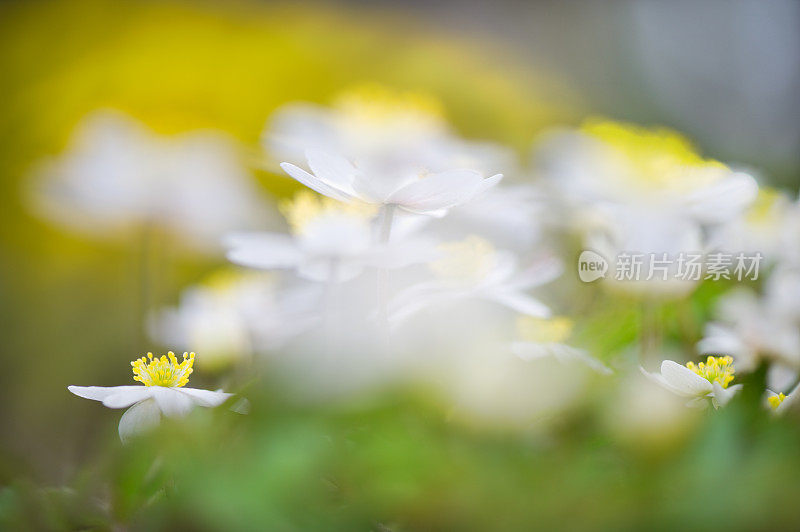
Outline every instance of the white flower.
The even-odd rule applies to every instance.
[[[591,120],[578,130],[555,133],[542,143],[540,164],[553,185],[563,192],[567,199],[584,206],[610,204],[634,206],[638,205],[666,212],[677,211],[701,223],[715,223],[732,219],[755,199],[758,188],[754,179],[746,173],[733,171],[720,162],[700,157],[686,138],[668,129],[648,129],[628,124],[599,120]]]
[[[268,207],[259,197],[251,177],[242,169],[232,140],[218,133],[210,132],[187,133],[171,137],[159,137],[131,118],[117,112],[101,111],[90,115],[79,125],[69,148],[65,153],[38,166],[29,187],[31,207],[44,217],[91,235],[104,236],[148,224],[159,226],[180,236],[180,241],[202,250],[213,250],[219,246],[219,238],[229,231],[246,229],[263,224]]]
[[[512,185],[506,186],[502,184],[490,189],[466,203],[450,210],[445,218],[433,221],[431,229],[449,239],[458,238],[466,234],[474,234],[490,240],[499,247],[512,250],[527,251],[539,240],[543,233],[544,225],[552,220],[546,214],[547,199],[539,188],[529,185]]]
[[[213,370],[250,356],[282,345],[291,338],[314,325],[318,318],[319,303],[322,299],[322,290],[316,285],[305,283],[299,286],[292,284],[279,286],[272,275],[261,272],[225,270],[213,274],[201,284],[190,287],[182,293],[179,306],[172,308],[164,308],[150,318],[149,331],[154,340],[167,345],[174,345],[182,349],[193,347],[204,353],[198,364],[202,368]]]
[[[794,221],[794,206],[787,195],[776,190],[768,188],[761,188],[753,204],[730,221],[713,227],[709,244],[710,248],[732,253],[743,252],[761,252],[770,263],[791,254],[791,247],[798,248],[800,240],[800,227],[795,229],[796,242],[790,243],[793,223],[800,222],[800,218]]]
[[[515,165],[513,152],[506,148],[483,142],[466,141],[456,136],[444,119],[440,103],[428,95],[394,91],[388,88],[372,84],[354,88],[339,96],[330,108],[308,103],[287,104],[274,113],[263,136],[264,146],[273,159],[299,164],[305,161],[305,150],[310,149],[322,152],[339,154],[351,161],[368,175],[391,176],[392,180],[404,175],[415,174],[423,168],[434,174],[454,168],[472,168],[481,172],[487,172],[498,169],[511,170]]]
[[[190,388],[184,388],[192,371],[195,353],[184,353],[183,360],[179,362],[173,353],[169,351],[168,355],[154,358],[150,352],[147,358],[143,357],[132,362],[134,379],[143,385],[118,386],[114,387],[80,386],[69,386],[68,390],[77,396],[102,402],[108,408],[128,408],[120,420],[119,429],[120,438],[125,441],[136,434],[149,430],[158,425],[162,414],[168,417],[180,417],[189,413],[194,406],[215,407],[222,404],[234,394]]]
[[[660,373],[651,373],[641,368],[644,374],[668,390],[676,394],[689,399],[686,406],[701,407],[706,407],[706,399],[710,399],[715,408],[723,407],[741,388],[740,384],[729,386],[730,381],[734,378],[733,361],[731,357],[717,357],[709,356],[706,361],[698,364],[690,362],[685,366],[671,360],[664,360],[661,365]]]
[[[572,226],[584,236],[587,245],[610,260],[623,252],[633,252],[645,256],[667,254],[673,265],[664,281],[659,268],[651,277],[648,263],[643,264],[639,282],[626,280],[614,284],[612,275],[606,284],[623,290],[662,295],[684,295],[695,286],[691,279],[676,279],[676,255],[682,252],[696,254],[708,249],[708,229],[735,220],[756,197],[758,186],[750,175],[730,169],[722,163],[701,157],[687,140],[676,132],[664,129],[648,129],[626,124],[597,120],[588,122],[578,130],[553,134],[541,144],[539,166],[570,220],[574,220]]]
[[[764,297],[765,303],[776,316],[780,316],[785,322],[797,324],[800,328],[800,264],[796,265],[782,262],[771,272],[766,283]]]
[[[706,325],[704,338],[698,343],[697,348],[699,352],[732,355],[740,369],[753,370],[761,359],[765,358],[796,371],[800,366],[800,327],[783,312],[778,312],[769,299],[761,299],[755,294],[746,290],[736,290],[722,297],[717,306],[718,321],[711,322]]]
[[[781,393],[777,393],[769,389],[766,390],[765,399],[765,403],[775,415],[782,415],[789,409],[790,409],[800,395],[800,384],[798,384],[787,394]]]
[[[229,235],[225,241],[229,249],[227,256],[231,262],[248,267],[263,269],[293,269],[302,277],[317,281],[341,282],[356,277],[367,267],[388,268],[397,268],[428,260],[432,255],[432,246],[426,240],[410,239],[376,243],[370,217],[371,211],[353,210],[335,203],[316,200],[309,204],[307,196],[300,195],[287,209],[287,216],[293,229],[294,235],[275,233],[240,233]]]
[[[611,262],[611,269],[603,281],[605,286],[632,294],[656,295],[663,297],[680,297],[692,291],[701,278],[702,273],[699,269],[696,275],[680,276],[678,257],[683,253],[685,258],[692,254],[699,255],[703,248],[701,227],[679,213],[650,212],[644,207],[623,207],[607,205],[597,209],[595,225],[585,228],[586,247],[598,253]],[[634,278],[628,278],[627,273],[618,279],[617,274],[624,266],[622,259],[626,255],[640,262],[636,274],[632,266],[629,271]],[[666,255],[666,261],[661,261]]]
[[[573,347],[565,343],[572,331],[573,324],[570,319],[563,317],[555,317],[548,319],[544,319],[527,316],[520,316],[517,321],[517,328],[523,340],[512,342],[511,347],[512,352],[522,359],[528,361],[548,357],[552,357],[564,364],[579,362],[602,374],[611,374],[612,370],[597,359],[593,357],[585,350]]]
[[[417,169],[401,174],[370,173],[357,167],[343,157],[315,150],[307,150],[306,155],[312,174],[290,163],[282,163],[281,167],[293,178],[316,192],[343,202],[349,202],[355,199],[368,203],[396,207],[411,213],[442,216],[451,208],[467,202],[498,183],[503,178],[501,173],[485,179],[478,171],[463,169],[453,169],[431,174],[424,169]]]
[[[508,251],[496,251],[488,241],[472,235],[464,241],[440,245],[441,258],[431,262],[430,267],[439,278],[412,286],[398,294],[389,304],[389,319],[396,324],[431,305],[467,299],[480,299],[498,303],[525,315],[543,318],[550,317],[549,307],[524,292],[530,289],[550,281],[560,275],[562,269],[560,261],[554,258],[546,258],[521,271],[516,257]]]

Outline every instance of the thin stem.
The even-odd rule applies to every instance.
[[[336,315],[334,306],[335,304],[339,272],[339,259],[333,257],[329,259],[328,269],[329,267],[328,276],[324,291],[324,300],[323,319],[326,341],[333,344],[333,331],[335,331],[333,320]]]
[[[642,303],[642,312],[640,338],[640,364],[644,366],[654,354],[661,342],[661,326],[659,312],[659,305],[657,301],[649,298]]]
[[[380,242],[386,244],[390,239],[396,205],[392,204],[386,204],[383,209],[383,213],[380,234]]]
[[[380,322],[388,327],[388,294],[389,290],[388,285],[389,284],[388,271],[384,268],[378,268],[376,275],[378,309]],[[383,206],[382,219],[379,236],[379,241],[381,245],[387,244],[390,239],[396,205],[392,204],[387,204]]]

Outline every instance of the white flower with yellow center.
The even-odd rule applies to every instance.
[[[231,262],[244,266],[261,269],[292,269],[302,277],[317,281],[341,282],[355,277],[368,267],[397,268],[427,260],[432,252],[430,244],[426,240],[412,239],[376,243],[371,222],[375,212],[375,208],[365,204],[343,205],[315,195],[307,191],[297,195],[295,199],[285,204],[283,210],[292,231],[291,235],[279,233],[240,233],[231,235],[225,240],[229,249],[227,256]]]
[[[414,285],[398,294],[389,304],[389,319],[395,323],[400,323],[428,306],[468,299],[479,299],[501,304],[515,311],[530,316],[544,318],[551,316],[546,305],[526,293],[530,289],[548,282],[560,275],[562,268],[560,261],[550,256],[539,260],[526,269],[520,269],[516,257],[508,251],[495,250],[491,243],[479,237],[472,236],[462,241],[439,245],[439,258],[430,263],[430,268],[436,279]]]
[[[779,294],[763,297],[744,289],[738,289],[727,294],[720,299],[716,308],[716,320],[706,324],[704,337],[697,345],[698,351],[709,353],[719,353],[733,356],[739,368],[746,371],[753,370],[761,360],[768,360],[773,363],[771,370],[783,367],[795,372],[800,370],[800,328],[783,306],[776,304],[772,297],[780,297]],[[770,279],[771,293],[777,289],[786,290],[787,286],[783,285],[775,286]]]
[[[195,358],[195,353],[184,353],[183,358],[180,362],[173,353],[169,352],[166,356],[156,357],[149,353],[144,357],[131,362],[135,381],[142,383],[142,385],[108,387],[88,386],[69,386],[68,390],[77,396],[102,402],[104,406],[111,408],[128,408],[120,420],[119,432],[121,438],[124,442],[134,435],[148,430],[158,425],[162,414],[168,417],[180,417],[189,413],[194,406],[215,407],[222,404],[234,394],[191,388],[186,388]]]
[[[707,398],[711,400],[714,407],[718,408],[725,405],[741,388],[741,384],[730,386],[734,378],[734,372],[733,359],[729,356],[720,357],[708,356],[705,362],[698,363],[688,362],[685,366],[671,360],[664,360],[661,365],[660,373],[651,373],[641,368],[644,374],[668,390],[676,394],[690,399],[686,406],[705,407]]]
[[[554,135],[542,143],[541,170],[569,212],[567,219],[574,220],[574,229],[584,236],[586,245],[611,261],[622,253],[640,254],[643,260],[640,279],[615,281],[615,275],[606,276],[605,285],[625,291],[663,296],[683,296],[695,287],[698,275],[681,275],[678,267],[680,254],[701,254],[709,249],[708,228],[735,220],[756,197],[758,187],[751,175],[736,171],[717,161],[701,157],[686,138],[669,129],[649,129],[627,124],[608,121],[591,120],[578,130]],[[660,260],[665,254],[668,262],[666,267]]]
[[[442,216],[448,209],[467,202],[503,179],[500,173],[484,179],[484,172],[507,164],[494,155],[498,150],[457,140],[449,131],[434,100],[428,97],[407,93],[398,94],[379,86],[367,86],[343,96],[332,109],[296,105],[278,112],[265,138],[272,155],[283,159],[281,166],[290,176],[318,193],[345,202],[356,200],[387,207],[389,220],[396,208],[412,213]],[[310,173],[297,166],[307,161]]]
[[[568,197],[584,205],[608,204],[622,206],[646,205],[650,208],[678,209],[684,215],[705,223],[714,223],[730,219],[740,213],[755,198],[758,188],[754,179],[746,173],[733,171],[721,162],[701,157],[687,139],[676,132],[665,128],[650,129],[629,124],[595,119],[586,122],[580,129],[553,135],[542,144],[542,162],[546,177]]]
[[[573,322],[567,317],[553,317],[549,319],[536,318],[528,316],[520,316],[517,321],[517,328],[523,340],[513,342],[511,346],[512,352],[523,360],[533,360],[548,357],[552,357],[564,364],[579,362],[602,374],[611,374],[612,370],[597,359],[589,355],[587,351],[570,346],[565,343],[571,334],[573,327]]]
[[[192,286],[183,291],[178,306],[162,309],[150,317],[148,330],[154,340],[164,345],[172,345],[182,349],[195,348],[204,354],[196,363],[203,370],[214,371],[251,356],[281,346],[291,338],[314,325],[318,318],[319,304],[322,299],[322,291],[319,286],[306,283],[277,283],[275,276],[265,272],[227,268],[213,273],[200,284]]]
[[[470,168],[485,173],[499,169],[504,170],[513,167],[514,156],[511,151],[493,144],[466,141],[456,136],[445,120],[441,103],[430,95],[406,91],[399,91],[376,84],[364,84],[345,91],[336,97],[331,107],[302,103],[289,104],[277,110],[273,115],[263,137],[265,147],[273,159],[299,165],[306,161],[306,149],[340,155],[353,163],[374,181],[384,179],[391,182],[424,169],[433,174],[456,168]]]
[[[731,253],[736,253],[741,251],[762,253],[768,261],[773,262],[781,257],[790,246],[784,241],[787,230],[792,223],[792,202],[787,195],[777,190],[766,188],[761,188],[754,202],[738,216],[729,222],[714,228],[711,237],[709,247]],[[797,233],[797,240],[800,241],[800,233]],[[795,248],[799,245],[794,243]]]
[[[765,404],[774,415],[782,415],[796,403],[798,396],[800,396],[800,384],[798,384],[787,394],[775,392],[769,389],[766,390],[765,399]]]

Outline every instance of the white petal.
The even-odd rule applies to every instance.
[[[690,196],[690,207],[696,218],[705,223],[711,223],[725,221],[735,216],[754,200],[758,192],[758,186],[756,182],[749,174],[738,172],[726,178],[722,179],[703,189],[699,190]]]
[[[686,402],[684,405],[691,408],[704,409],[708,408],[708,398],[705,396],[701,396],[699,397],[695,397]]]
[[[730,355],[737,358],[742,356],[747,349],[736,331],[730,327],[718,324],[712,322],[707,324],[705,328],[705,337],[697,343],[696,348],[699,353],[707,354]]]
[[[226,255],[231,262],[244,266],[262,269],[274,269],[291,268],[297,265],[302,255],[289,235],[274,233],[236,233],[226,237],[225,244],[229,249]]]
[[[712,402],[715,408],[719,408],[725,406],[741,388],[741,384],[728,387],[729,388],[724,388],[716,381],[712,384],[713,394]]]
[[[411,212],[422,213],[447,209],[469,200],[482,179],[479,173],[466,170],[453,170],[421,178],[403,187],[391,194],[387,200],[388,203],[394,203]]]
[[[321,179],[290,163],[284,162],[279,166],[292,177],[304,185],[321,194],[343,202],[348,202],[351,198],[347,192],[338,189],[328,184]]]
[[[465,295],[461,292],[447,291],[425,293],[412,300],[406,300],[407,302],[395,305],[390,305],[394,308],[389,312],[388,321],[395,327],[419,312],[429,307],[462,299]]]
[[[159,424],[161,415],[158,407],[154,399],[150,398],[135,404],[125,412],[121,417],[118,430],[121,440],[125,443],[133,436],[151,430]]]
[[[151,387],[155,389],[154,397],[159,408],[164,415],[168,417],[181,417],[189,413],[194,406],[194,402],[190,396],[180,392],[178,388],[156,387]]]
[[[103,399],[103,405],[109,408],[125,408],[153,396],[152,388],[147,386],[119,386],[117,392],[108,396]]]
[[[482,194],[497,185],[503,178],[503,174],[497,174],[480,181],[471,194],[470,199],[474,198]]]
[[[528,361],[536,359],[544,358],[551,355],[550,351],[546,348],[545,344],[523,341],[512,342],[511,350],[514,354],[523,360]]]
[[[510,291],[507,292],[493,291],[488,293],[484,294],[485,298],[499,303],[523,314],[534,317],[543,318],[550,317],[551,313],[550,309],[545,305],[536,299],[523,293]]]
[[[204,407],[215,407],[220,405],[234,394],[218,391],[214,391],[190,388],[177,388],[178,391],[187,395],[197,404]]]
[[[68,386],[68,390],[72,393],[80,397],[92,400],[101,401],[109,396],[131,388],[140,388],[143,386],[129,386],[107,387],[89,386],[91,387],[77,386]]]
[[[355,195],[352,186],[354,178],[358,173],[358,170],[344,157],[333,155],[317,149],[308,149],[305,153],[310,168],[314,175],[327,184],[336,189],[342,191],[351,196]]]
[[[563,263],[557,257],[546,257],[537,261],[529,267],[521,271],[513,276],[508,286],[512,287],[519,290],[526,290],[549,282],[559,277],[563,271]]]
[[[713,389],[712,384],[706,379],[698,375],[685,366],[670,360],[664,360],[661,366],[661,374],[667,383],[675,389],[679,393],[688,396],[704,396],[709,394]]]
[[[599,360],[591,356],[585,349],[579,349],[563,344],[552,344],[552,349],[555,351],[557,358],[565,360],[573,360],[581,362],[597,372],[608,376],[614,372]]]

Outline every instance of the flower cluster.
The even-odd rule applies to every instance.
[[[445,121],[443,108],[432,97],[367,85],[341,95],[331,107],[293,103],[275,111],[262,136],[268,171],[293,178],[301,187],[274,210],[284,217],[266,231],[228,217],[217,225],[230,266],[184,292],[178,307],[153,310],[147,324],[154,341],[208,353],[207,368],[215,372],[241,360],[269,359],[270,369],[310,397],[328,397],[398,380],[412,380],[435,386],[455,404],[455,411],[482,418],[516,422],[569,406],[595,377],[659,362],[660,372],[642,371],[653,381],[696,406],[724,406],[741,388],[733,371],[750,372],[762,363],[770,364],[770,386],[764,401],[779,413],[793,403],[793,386],[800,374],[800,204],[778,192],[760,187],[749,173],[703,156],[678,132],[599,119],[542,136],[534,146],[531,164],[522,166],[510,148],[461,138]],[[145,222],[173,224],[159,204],[203,199],[210,204],[192,206],[195,212],[244,214],[254,202],[237,180],[197,179],[185,192],[176,159],[164,167],[141,166],[135,173],[159,190],[159,199],[120,191],[133,188],[129,162],[144,165],[155,147],[127,122],[111,122],[116,130],[97,146],[75,148],[48,175],[92,214],[124,213],[107,202],[117,200]],[[704,279],[738,281],[697,260],[691,276],[669,275],[671,266],[657,262],[657,257],[733,257],[736,250],[765,261],[753,276],[739,275],[739,287],[718,299],[718,319],[708,324],[696,353],[681,353],[684,359],[708,355],[703,363],[670,361],[643,318],[639,364],[627,364],[619,353],[594,353],[583,309],[592,294],[650,305],[688,298]],[[117,407],[134,405],[137,420],[153,419],[152,412],[182,413],[192,404],[217,405],[228,395],[185,389],[195,355],[179,360],[171,354],[133,361],[135,379],[146,386],[120,392],[71,387],[72,392]],[[595,257],[640,257],[637,267],[651,275],[603,275],[599,287],[575,284],[563,267],[578,249],[592,250]],[[743,282],[760,274],[768,277],[762,293],[750,291]],[[181,224],[181,230],[206,232],[205,221]],[[170,153],[184,154],[184,141],[169,141]],[[102,213],[93,194],[108,189]],[[208,169],[200,159],[188,167]],[[127,434],[129,414],[119,429]],[[561,400],[552,403],[553,385]]]

